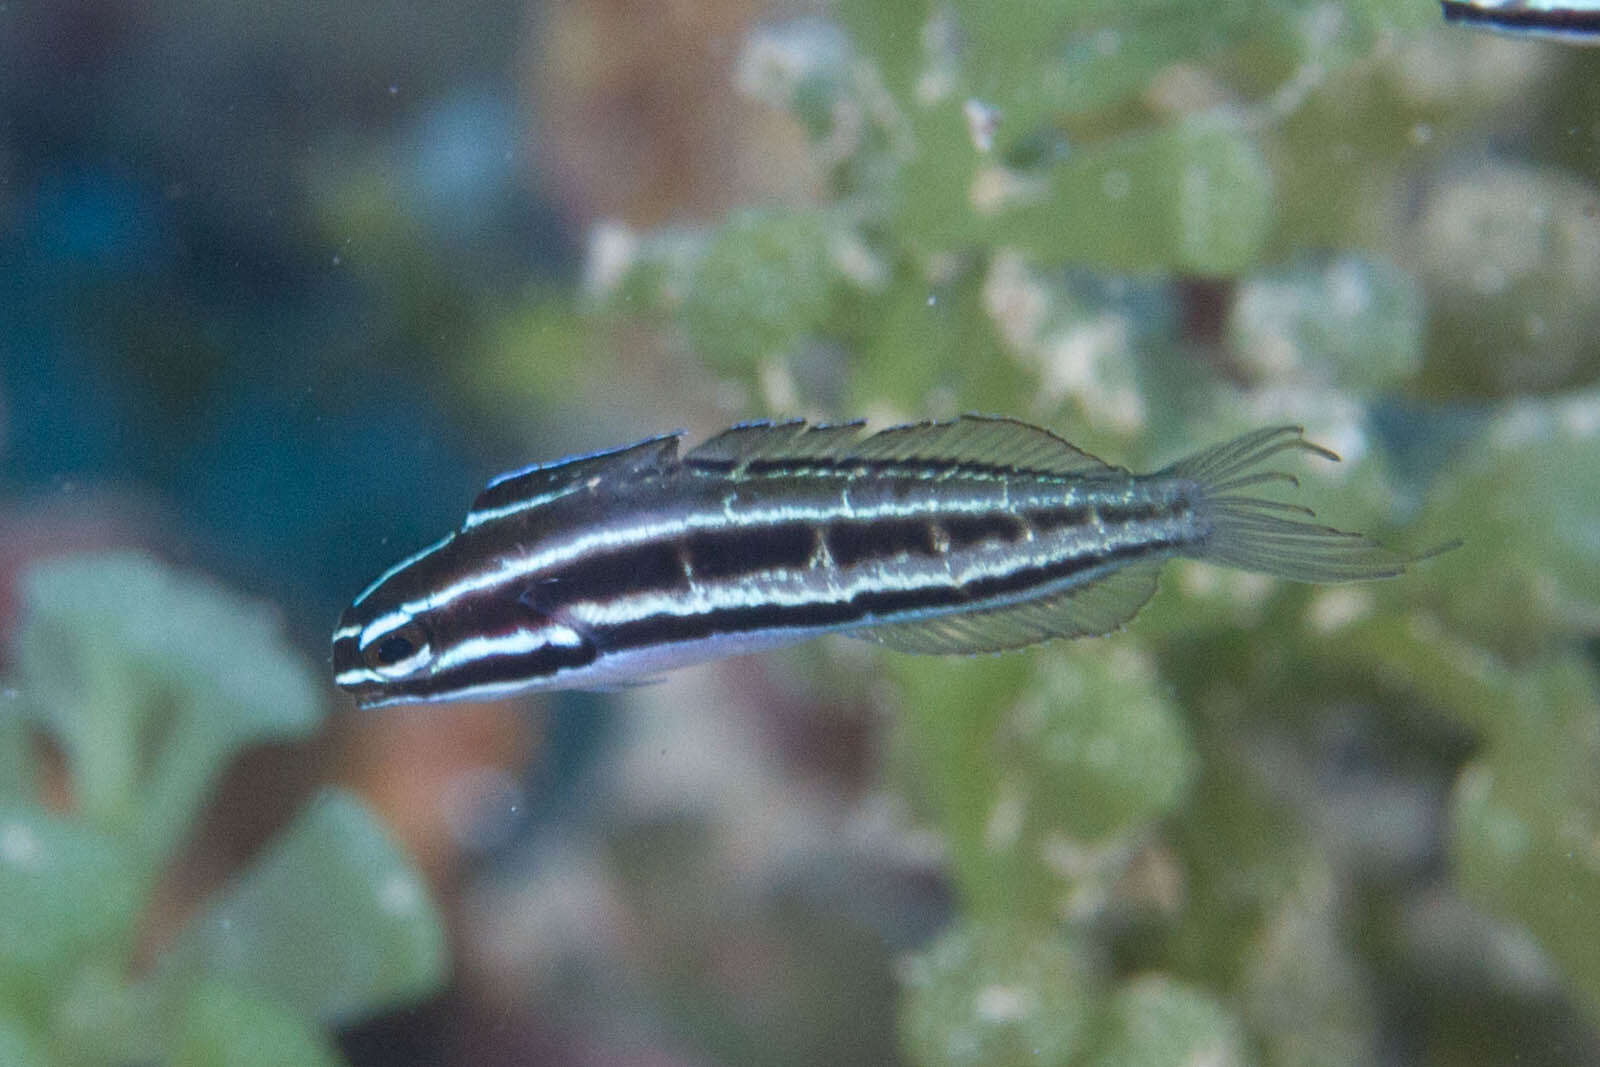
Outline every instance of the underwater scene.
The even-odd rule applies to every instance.
[[[1334,0],[486,0],[344,3],[0,2],[0,1066],[111,1067],[303,1065],[1325,1067],[1600,1064],[1600,47],[1600,16],[1589,2]]]

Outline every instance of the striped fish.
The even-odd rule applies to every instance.
[[[1546,38],[1575,44],[1600,45],[1600,0],[1442,0],[1443,16],[1448,22],[1510,34]]]
[[[1053,637],[1104,634],[1126,623],[1152,595],[1164,560],[1192,557],[1308,583],[1394,577],[1413,561],[1363,537],[1312,523],[1310,510],[1254,495],[1259,486],[1296,479],[1264,464],[1289,450],[1338,459],[1290,426],[1256,431],[1144,476],[1107,464],[1042,429],[1008,418],[967,416],[951,421],[901,426],[863,437],[860,423],[811,426],[802,421],[743,423],[678,456],[678,433],[653,437],[627,447],[510,472],[488,483],[457,531],[387,571],[347,608],[332,638],[335,679],[365,707],[627,684],[684,664],[784,645],[836,630],[912,653],[976,653],[1018,648]]]

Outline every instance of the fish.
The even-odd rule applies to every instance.
[[[1595,0],[1465,0],[1442,0],[1443,17],[1447,22],[1519,36],[1545,38],[1573,44],[1600,45],[1600,3]]]
[[[615,688],[653,679],[678,666],[779,647],[835,631],[913,654],[1005,652],[1050,639],[1105,634],[1124,626],[1153,595],[1163,563],[1182,556],[1311,584],[1397,577],[1420,558],[1393,551],[1363,535],[1317,524],[1312,510],[1260,494],[1270,483],[1300,484],[1269,461],[1292,451],[1338,460],[1295,425],[1259,429],[1142,476],[1099,459],[1045,429],[1004,416],[965,415],[953,420],[906,424],[864,436],[864,422],[757,421],[735,425],[680,456],[678,430],[623,447],[515,470],[490,480],[455,531],[384,572],[343,612],[331,641],[335,681],[364,708],[464,699],[489,700],[542,690]]]

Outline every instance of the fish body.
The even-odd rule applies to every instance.
[[[488,699],[541,689],[605,687],[647,679],[673,667],[841,632],[910,652],[971,653],[1016,648],[1054,637],[1107,633],[1128,621],[1154,592],[1158,569],[1170,557],[1200,558],[1307,582],[1392,577],[1411,561],[1362,537],[1311,523],[1309,510],[1251,494],[1256,486],[1294,478],[1262,464],[1289,449],[1334,457],[1289,426],[1257,431],[1151,474],[1137,475],[1083,452],[1044,430],[1007,418],[968,416],[949,422],[913,424],[862,437],[861,424],[751,423],[734,427],[680,457],[677,434],[506,474],[488,484],[457,531],[386,572],[346,610],[333,636],[335,680],[365,706],[457,699]]]
[[[1595,0],[1442,0],[1443,16],[1447,22],[1519,36],[1544,38],[1572,44],[1600,45],[1600,3]]]

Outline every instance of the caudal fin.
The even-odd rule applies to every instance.
[[[1299,582],[1326,583],[1388,578],[1403,574],[1409,564],[1456,546],[1450,543],[1418,556],[1399,554],[1358,533],[1346,532],[1307,520],[1316,518],[1311,509],[1254,495],[1253,489],[1279,481],[1298,488],[1298,479],[1286,472],[1265,466],[1268,460],[1289,451],[1307,452],[1337,462],[1338,454],[1304,439],[1300,426],[1281,426],[1253,432],[1197,453],[1160,472],[1164,475],[1194,482],[1198,490],[1198,512],[1211,528],[1207,537],[1191,554],[1197,558]]]

